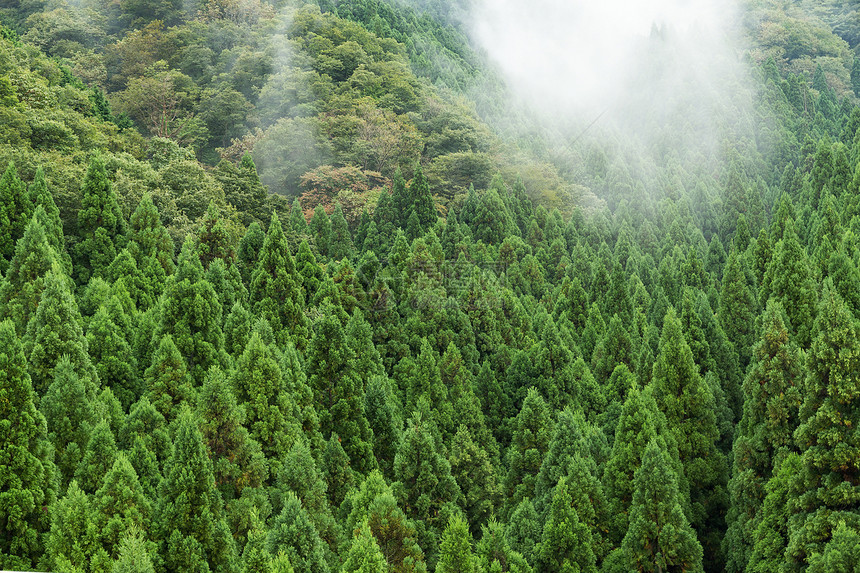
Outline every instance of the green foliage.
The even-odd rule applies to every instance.
[[[0,457],[0,519],[5,533],[0,540],[0,557],[5,567],[31,569],[38,563],[44,551],[42,536],[48,530],[50,521],[48,510],[55,501],[57,491],[56,470],[52,460],[45,419],[34,404],[35,397],[28,372],[26,359],[12,323],[7,320],[0,324],[0,369],[4,374],[0,379]]]

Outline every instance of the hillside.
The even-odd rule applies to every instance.
[[[854,8],[839,2],[750,0],[739,5],[728,51],[711,50],[707,38],[665,25],[636,40],[635,73],[607,84],[616,91],[598,114],[563,112],[572,96],[540,108],[532,91],[523,89],[469,26],[479,2],[361,0],[317,2],[89,0],[71,3],[35,0],[0,9],[0,569],[69,572],[406,572],[681,571],[846,571],[860,563],[860,455],[856,433],[860,411],[860,146],[860,64]]]

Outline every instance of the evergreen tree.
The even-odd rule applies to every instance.
[[[325,257],[329,257],[329,251],[332,231],[330,218],[321,204],[315,208],[314,213],[309,225],[309,230],[318,252]]]
[[[262,230],[259,223],[254,220],[249,226],[245,234],[240,241],[237,252],[237,264],[243,281],[246,285],[250,284],[251,275],[258,262],[258,256],[265,240],[265,234]]]
[[[61,484],[67,484],[71,479],[84,453],[93,426],[96,422],[93,402],[95,391],[92,381],[88,378],[81,378],[76,374],[68,356],[62,356],[53,373],[53,379],[46,393],[40,401],[39,408],[47,422],[48,437],[54,449],[54,457],[59,474]]]
[[[310,304],[314,299],[321,286],[326,278],[325,273],[317,261],[307,240],[301,240],[296,257],[295,266],[298,273],[299,273],[304,290],[306,304]]]
[[[201,434],[189,407],[183,409],[177,420],[175,448],[166,468],[165,476],[160,485],[153,515],[154,537],[159,544],[158,553],[163,559],[165,571],[207,570],[226,573],[238,570],[235,544],[222,515],[222,500],[215,487],[212,465],[207,455]]]
[[[255,314],[268,320],[274,332],[279,345],[283,346],[291,340],[299,349],[304,348],[307,335],[306,319],[302,311],[304,298],[301,281],[296,272],[295,265],[277,215],[273,213],[271,223],[260,253],[257,265],[251,276],[250,298]]]
[[[477,531],[486,523],[500,505],[502,490],[497,473],[485,449],[474,441],[467,427],[461,424],[450,445],[450,451],[448,455],[452,475],[455,479],[463,495],[463,507],[471,531]]]
[[[543,531],[540,544],[535,549],[538,566],[541,570],[569,573],[580,572],[597,573],[596,560],[592,547],[592,539],[588,528],[581,522],[577,511],[572,502],[565,478],[562,478],[554,490],[552,502]]]
[[[89,376],[98,387],[98,377],[88,353],[88,344],[81,327],[81,316],[76,302],[71,292],[70,280],[62,272],[57,262],[46,276],[45,285],[39,305],[27,326],[27,331],[24,341],[34,388],[39,395],[44,394],[53,377],[53,370],[63,355],[67,355],[79,376]]]
[[[88,326],[86,339],[90,355],[101,382],[112,389],[126,411],[140,396],[142,391],[137,374],[137,364],[131,352],[131,348],[123,332],[111,318],[107,306],[102,306],[90,322]]]
[[[789,538],[789,521],[796,498],[797,491],[792,491],[793,486],[802,470],[800,456],[793,452],[781,460],[777,459],[772,476],[765,486],[766,494],[761,506],[760,519],[751,539],[753,547],[747,566],[748,571],[758,573],[781,571],[785,564],[785,556]]]
[[[92,498],[92,508],[101,546],[111,558],[119,558],[122,541],[139,530],[148,531],[150,527],[151,504],[145,495],[135,470],[124,454],[120,452],[116,457],[112,467],[103,478],[101,485]]]
[[[512,434],[512,443],[507,455],[508,472],[504,482],[506,500],[510,512],[525,498],[534,498],[535,481],[548,448],[552,433],[552,425],[548,409],[543,399],[535,389],[531,388],[515,421],[515,428]]]
[[[281,461],[294,441],[300,437],[302,431],[299,422],[291,416],[293,409],[292,398],[284,383],[281,369],[276,358],[275,350],[263,341],[258,332],[253,332],[243,355],[236,361],[236,368],[231,379],[239,404],[244,405],[247,418],[246,423],[251,437],[261,445],[263,452],[270,461],[272,472],[276,476]]]
[[[57,490],[56,477],[45,419],[34,404],[35,396],[27,369],[27,362],[13,325],[8,319],[0,323],[0,387],[0,525],[0,562],[5,569],[34,569],[44,551],[42,535],[48,530],[50,520],[48,510],[54,502]]]
[[[706,553],[706,561],[710,567],[718,567],[719,543],[718,539],[724,509],[727,503],[725,488],[727,470],[724,457],[716,446],[719,435],[716,423],[714,395],[700,375],[689,346],[683,336],[680,322],[673,309],[665,316],[660,345],[660,351],[653,369],[652,381],[653,395],[660,409],[666,417],[668,430],[674,435],[685,477],[689,480],[691,501],[691,522],[698,532]]]
[[[355,532],[345,561],[340,570],[343,573],[384,573],[388,571],[387,563],[366,521]]]
[[[224,338],[222,328],[222,306],[212,286],[203,276],[203,268],[195,249],[194,240],[188,235],[182,248],[178,268],[165,290],[161,305],[161,320],[159,335],[170,333],[177,349],[187,364],[188,371],[197,386],[202,383],[206,370],[213,365],[226,366],[227,357],[224,348]]]
[[[121,544],[119,550],[119,556],[111,569],[111,573],[155,573],[155,569],[144,539],[137,533],[126,535]]]
[[[789,543],[787,554],[790,563],[798,565],[821,551],[841,520],[851,527],[857,527],[860,503],[854,484],[860,477],[860,455],[857,450],[857,431],[853,423],[860,411],[860,378],[857,374],[860,355],[860,326],[830,282],[826,281],[814,330],[814,341],[807,360],[808,373],[800,414],[801,422],[794,435],[795,441],[800,450],[802,470],[799,483],[794,486],[798,491],[797,512],[789,521]]]
[[[383,376],[374,376],[369,380],[364,399],[364,411],[374,438],[372,445],[379,468],[388,479],[393,478],[393,462],[400,443],[400,430],[402,426],[402,421],[397,414],[397,410],[392,393],[390,381]]]
[[[314,325],[314,334],[308,346],[307,363],[308,382],[314,392],[315,402],[320,408],[320,425],[324,438],[336,432],[343,442],[344,449],[350,458],[352,467],[363,474],[376,467],[372,446],[372,434],[364,410],[362,380],[355,367],[356,354],[348,343],[345,331],[331,304],[322,308],[322,314]]]
[[[672,469],[667,453],[653,440],[645,450],[640,468],[636,471],[634,496],[630,514],[630,525],[622,543],[621,550],[626,567],[621,570],[650,571],[702,571],[702,547],[699,543],[683,512],[678,487],[678,478]]]
[[[422,167],[419,163],[416,167],[413,178],[409,185],[408,192],[411,202],[411,209],[415,211],[418,221],[422,228],[427,229],[436,223],[438,217],[435,205],[430,191],[428,182],[423,173]]]
[[[126,223],[121,212],[113,186],[108,177],[103,159],[96,154],[90,161],[88,169],[82,185],[81,207],[78,213],[78,229],[80,236],[80,241],[76,246],[75,252],[77,256],[74,267],[79,284],[85,284],[91,276],[101,276],[113,260],[119,250],[125,246]]]
[[[285,498],[282,511],[274,521],[268,535],[267,546],[270,553],[275,556],[278,551],[283,551],[296,571],[311,573],[326,573],[330,570],[324,558],[323,543],[309,516],[294,493],[288,492]]]
[[[14,254],[16,241],[22,237],[32,216],[34,207],[25,185],[18,177],[17,170],[13,161],[9,163],[0,181],[0,273],[6,273],[10,260]]]
[[[60,212],[48,187],[44,172],[41,166],[36,171],[33,179],[28,188],[28,194],[34,210],[33,215],[42,225],[45,231],[48,242],[57,252],[60,256],[66,273],[71,274],[71,260],[66,252],[66,246],[62,221],[60,216]],[[29,220],[24,223],[29,224]]]
[[[140,269],[151,269],[151,278],[158,283],[166,276],[171,275],[174,271],[174,243],[161,221],[159,213],[149,193],[145,193],[130,219],[130,247]],[[158,271],[150,265],[145,264],[146,259],[154,259],[162,271]]]
[[[331,227],[329,245],[329,256],[334,260],[339,260],[352,257],[355,253],[352,237],[340,203],[337,203],[331,218]]]
[[[531,567],[522,555],[511,548],[506,540],[504,526],[494,518],[484,527],[481,538],[476,547],[476,555],[479,571],[509,571],[513,573],[528,573],[532,571]]]
[[[294,233],[300,236],[308,233],[308,224],[300,203],[298,198],[295,198],[290,209],[290,227]]]
[[[60,262],[58,251],[51,246],[44,228],[38,218],[34,218],[27,226],[22,238],[18,242],[11,262],[5,272],[5,279],[0,286],[0,318],[10,318],[20,335],[26,331],[27,324],[37,309],[46,283],[47,277],[54,264]]]
[[[76,481],[72,481],[65,496],[50,506],[51,521],[50,530],[45,539],[47,561],[56,571],[81,571],[85,572],[106,570],[110,562],[110,558],[99,542],[99,532],[92,513],[91,500],[78,486]],[[17,566],[4,554],[3,559],[4,567],[26,567],[22,564]]]
[[[457,516],[452,516],[449,521],[442,536],[439,552],[439,558],[436,568],[436,573],[477,573],[476,560],[472,551],[472,541],[466,521]]]
[[[169,332],[161,337],[158,347],[153,356],[151,365],[146,369],[144,376],[144,385],[147,389],[147,396],[149,401],[166,420],[171,421],[176,418],[183,403],[193,404],[195,396],[195,390],[185,362],[175,344]]]
[[[761,520],[761,508],[765,495],[765,485],[771,477],[778,456],[783,456],[793,448],[793,435],[798,423],[798,413],[801,399],[800,386],[803,367],[801,353],[790,339],[784,323],[782,307],[777,301],[770,300],[764,317],[762,338],[754,349],[752,366],[744,382],[743,414],[734,446],[734,472],[729,485],[732,501],[728,516],[729,528],[724,542],[728,568],[733,571],[745,571],[752,551],[753,534]]]
[[[741,361],[741,368],[745,369],[750,360],[750,353],[754,337],[753,327],[756,310],[756,302],[747,282],[743,258],[734,248],[730,253],[723,277],[718,315],[719,321],[728,338],[735,346],[738,351]]]

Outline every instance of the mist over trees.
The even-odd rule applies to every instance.
[[[456,0],[166,1],[47,0],[0,6],[0,569],[76,572],[408,572],[853,571],[860,561],[860,457],[857,450],[860,336],[860,61],[857,10],[834,1],[716,3],[661,19],[675,1],[644,3],[624,21],[601,20],[606,9],[550,0],[527,20],[500,4]],[[579,9],[592,16],[593,29],[565,44],[558,26]],[[549,51],[536,56],[521,43],[543,32]],[[619,51],[583,60],[583,47],[606,48],[614,39]],[[498,63],[508,47],[523,60]]]

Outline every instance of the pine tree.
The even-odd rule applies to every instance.
[[[295,198],[292,204],[289,216],[290,216],[289,222],[290,226],[294,233],[300,236],[308,234],[308,223],[303,212],[299,199]]]
[[[568,490],[566,479],[562,478],[554,490],[552,502],[543,531],[540,544],[534,548],[539,569],[547,571],[557,571],[567,573],[581,572],[597,573],[596,560],[592,547],[592,539],[588,528],[581,522]]]
[[[5,275],[5,279],[0,286],[0,318],[8,318],[12,320],[19,335],[26,331],[27,324],[38,307],[47,278],[54,264],[60,262],[58,252],[51,246],[44,228],[38,218],[34,218],[27,226],[22,237],[18,242],[13,256]]]
[[[799,475],[802,470],[800,456],[793,452],[781,460],[777,459],[772,476],[765,486],[766,494],[761,506],[760,519],[751,539],[753,547],[747,566],[748,572],[765,573],[781,571],[786,561],[785,555],[789,537],[789,521],[793,507],[796,503],[797,491],[793,489],[793,484],[797,482]]]
[[[828,279],[825,285],[813,334],[814,340],[807,361],[808,372],[800,415],[801,422],[794,435],[795,441],[801,452],[802,481],[794,486],[801,495],[797,503],[797,513],[789,522],[789,544],[787,552],[789,563],[800,564],[822,550],[841,520],[853,528],[860,524],[857,517],[860,501],[855,484],[860,477],[860,454],[857,450],[857,430],[852,422],[860,411],[860,378],[857,374],[860,357],[860,326]]]
[[[100,571],[102,567],[108,568],[110,558],[100,544],[97,526],[93,517],[91,500],[78,486],[76,481],[72,481],[65,496],[52,504],[49,509],[51,517],[50,530],[45,539],[47,561],[56,571]],[[3,567],[30,568],[23,564],[17,565],[3,554]]]
[[[439,551],[439,558],[436,568],[436,573],[476,573],[477,569],[475,556],[472,551],[472,540],[466,521],[457,516],[451,516],[442,536]]]
[[[251,276],[250,298],[255,314],[268,320],[274,331],[279,345],[283,346],[291,340],[298,348],[303,349],[307,336],[307,325],[303,310],[305,296],[287,242],[277,215],[273,213],[271,223],[260,253],[257,265]]]
[[[207,269],[214,260],[219,258],[228,263],[233,264],[235,257],[234,243],[229,231],[225,225],[220,211],[213,201],[210,201],[207,210],[202,219],[200,227],[197,232],[198,254],[205,269]]]
[[[685,477],[689,480],[691,500],[691,522],[696,527],[704,546],[709,567],[718,567],[719,551],[718,533],[721,529],[722,513],[727,502],[725,489],[727,469],[724,457],[715,446],[720,436],[716,424],[714,395],[700,375],[691,351],[683,335],[680,322],[673,309],[665,316],[660,345],[660,351],[653,369],[652,383],[653,395],[660,409],[666,417],[668,430],[674,435]]]
[[[508,472],[504,481],[505,495],[510,513],[525,498],[534,498],[535,481],[548,448],[552,433],[552,425],[549,412],[545,402],[537,391],[531,388],[515,421],[515,427],[512,433],[512,443],[507,455]]]
[[[12,323],[8,319],[0,324],[0,395],[0,525],[0,562],[5,569],[33,569],[43,554],[42,535],[49,529],[48,509],[54,503],[57,489],[55,467],[52,460],[45,419],[34,404],[35,396],[27,370],[27,362]]]
[[[169,332],[161,337],[158,347],[153,356],[151,365],[146,369],[144,376],[144,385],[147,389],[147,396],[150,402],[166,420],[173,421],[178,414],[183,403],[193,404],[195,396],[194,386],[185,362],[175,344]]]
[[[155,527],[153,536],[159,545],[158,554],[163,557],[165,569],[169,571],[207,570],[226,573],[238,570],[235,545],[222,514],[222,500],[215,487],[211,461],[207,456],[201,433],[189,408],[183,408],[177,421],[174,451],[166,467],[165,476],[160,485],[153,515]]]
[[[202,383],[206,370],[213,365],[226,366],[227,357],[224,348],[224,338],[222,328],[222,306],[212,286],[203,276],[203,268],[197,255],[193,239],[188,235],[182,248],[178,269],[165,290],[161,304],[161,322],[158,334],[170,333],[177,349],[187,364],[188,371],[197,386]]]
[[[141,537],[139,533],[131,533],[124,538],[120,545],[118,558],[111,569],[111,573],[156,573],[147,546],[147,542]]]
[[[400,443],[400,430],[402,426],[402,421],[398,416],[390,381],[382,376],[374,376],[369,380],[364,397],[364,411],[374,438],[372,444],[378,467],[389,480],[393,477],[393,462]]]
[[[27,331],[24,341],[34,388],[39,395],[43,394],[52,380],[53,370],[63,355],[68,355],[76,373],[80,376],[89,376],[98,387],[98,377],[88,353],[88,344],[81,327],[81,316],[76,302],[71,292],[70,279],[62,273],[59,264],[55,262],[51,270],[46,276],[45,285],[39,305],[27,326]]]
[[[240,241],[237,251],[237,264],[244,283],[249,286],[252,273],[258,262],[258,256],[265,240],[265,234],[262,230],[259,223],[254,220],[249,226],[245,234]]]
[[[299,273],[304,290],[306,304],[310,304],[314,299],[318,291],[326,278],[325,273],[317,261],[307,240],[302,240],[299,246],[296,257],[295,266],[298,273]]]
[[[113,186],[108,177],[103,159],[97,155],[92,157],[82,185],[81,208],[78,212],[78,228],[81,239],[75,250],[76,255],[75,270],[79,284],[85,284],[91,276],[101,276],[113,260],[119,250],[125,246],[126,223],[121,212]]]
[[[345,562],[339,570],[343,573],[386,573],[388,569],[387,563],[366,521],[355,531]]]
[[[276,555],[278,551],[282,551],[289,557],[289,561],[297,571],[311,573],[326,573],[330,570],[324,558],[323,542],[307,513],[294,493],[288,492],[285,498],[282,511],[274,521],[269,531],[267,539],[267,548],[272,555]]]
[[[320,425],[324,438],[334,433],[338,434],[354,469],[365,474],[376,466],[372,445],[372,434],[364,410],[362,379],[355,367],[355,353],[348,343],[345,331],[332,306],[328,305],[321,309],[323,313],[314,325],[314,334],[308,346],[306,359],[308,382],[314,393],[315,403],[319,406]]]
[[[13,161],[9,163],[0,181],[0,273],[5,273],[11,259],[15,251],[16,241],[22,237],[26,227],[32,216],[34,207],[25,185],[18,177],[17,170]]]
[[[252,511],[251,518],[252,526],[248,533],[248,540],[244,548],[242,555],[242,564],[241,573],[274,573],[272,559],[266,548],[267,530],[264,523],[261,522],[255,511]]]
[[[745,571],[752,551],[753,535],[761,519],[761,508],[765,495],[765,485],[771,477],[778,456],[783,456],[793,448],[793,433],[797,426],[801,397],[800,388],[803,369],[802,355],[790,338],[784,323],[782,307],[777,301],[770,300],[764,317],[762,338],[754,349],[752,366],[744,382],[743,414],[734,445],[734,472],[729,485],[732,501],[727,519],[729,527],[724,544],[728,567],[733,571]]]
[[[672,469],[667,452],[653,440],[645,450],[640,468],[636,471],[634,496],[630,516],[630,526],[621,546],[626,570],[645,571],[702,571],[702,549],[682,510],[677,476]]]
[[[492,518],[489,523],[483,527],[481,538],[476,547],[476,555],[479,571],[495,572],[508,571],[515,573],[531,573],[532,569],[524,557],[510,547],[505,537],[504,525]]]

